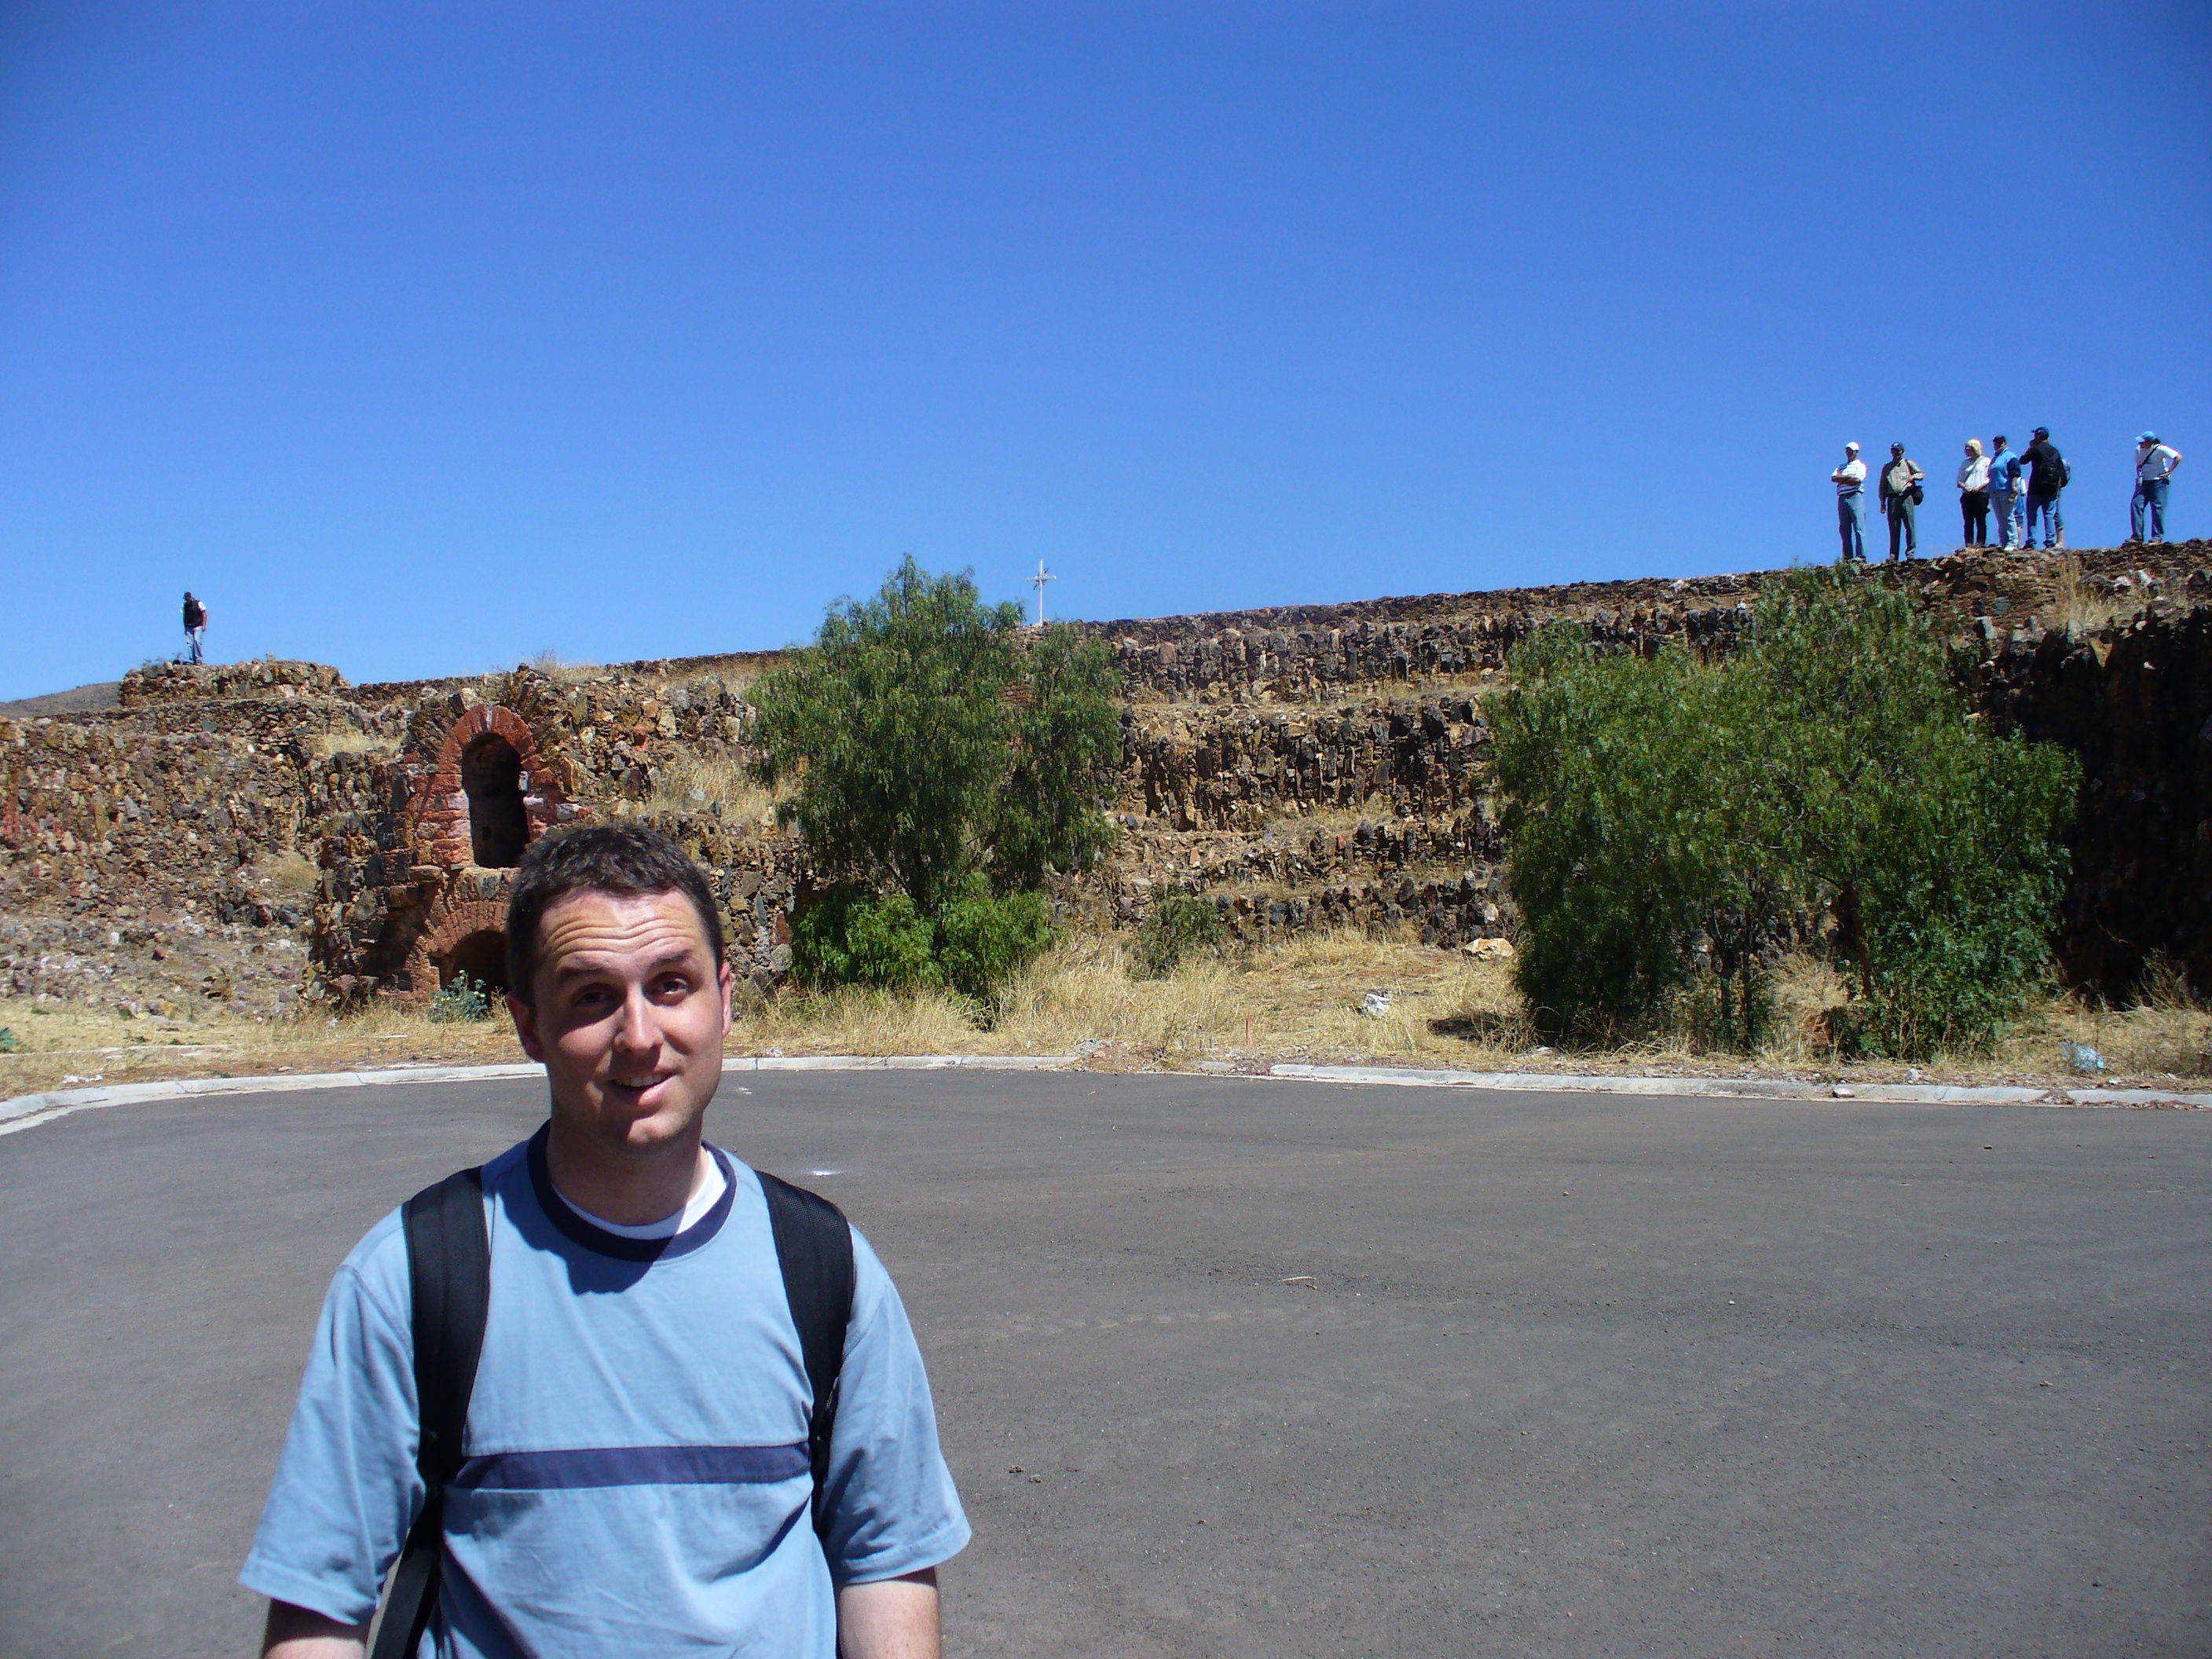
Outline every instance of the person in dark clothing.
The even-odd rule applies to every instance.
[[[185,634],[188,659],[193,665],[204,662],[203,639],[208,618],[204,605],[196,598],[191,591],[185,590],[183,600],[183,624]]]
[[[1879,492],[1881,508],[1889,523],[1889,561],[1897,562],[1901,555],[1909,561],[1917,555],[1917,532],[1915,514],[1926,474],[1905,456],[1904,444],[1893,443],[1890,461],[1882,470]]]
[[[2071,474],[2060,453],[2051,441],[2048,428],[2035,428],[2031,443],[2022,457],[2033,470],[2027,489],[2026,533],[2023,548],[2035,545],[2039,512],[2044,521],[2043,549],[2049,550],[2063,546],[2063,520],[2058,500]]]

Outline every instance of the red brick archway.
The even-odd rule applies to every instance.
[[[529,727],[513,710],[489,702],[469,708],[456,720],[441,744],[434,770],[422,786],[413,835],[415,861],[458,870],[476,861],[471,842],[471,799],[464,771],[470,749],[486,738],[498,738],[512,748],[517,759],[525,845],[563,818],[564,799],[557,774],[544,762]]]
[[[482,933],[504,934],[507,907],[507,886],[502,882],[497,897],[464,899],[451,896],[436,901],[425,919],[423,928],[409,953],[405,969],[407,988],[401,994],[404,1001],[418,1006],[428,1001],[441,985],[441,964],[450,958],[456,947]]]

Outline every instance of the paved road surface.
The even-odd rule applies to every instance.
[[[1523,1097],[1186,1079],[855,1073],[730,1079],[709,1122],[718,1139],[844,1202],[902,1280],[936,1380],[947,1443],[978,1537],[947,1576],[951,1652],[963,1656],[2204,1654],[2210,1650],[2212,1121],[2199,1115]],[[118,1107],[0,1139],[0,1653],[191,1655],[246,1652],[258,1611],[234,1586],[326,1279],[362,1230],[405,1192],[522,1137],[539,1115],[535,1086],[509,1083]]]

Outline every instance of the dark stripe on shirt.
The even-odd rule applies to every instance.
[[[508,1452],[467,1459],[452,1484],[458,1488],[487,1491],[545,1491],[641,1486],[774,1484],[808,1475],[811,1467],[805,1443],[784,1445],[607,1447]]]

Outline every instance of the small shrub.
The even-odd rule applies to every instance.
[[[920,914],[903,892],[878,896],[854,884],[842,883],[806,910],[793,926],[793,969],[810,989],[857,985],[896,991],[947,988],[989,1010],[1006,981],[1051,945],[1054,937],[1048,902],[1042,894],[1029,892],[994,898],[979,887],[949,903],[935,922]]]
[[[1771,972],[1753,965],[1729,977],[1709,975],[1685,996],[1681,1006],[1682,1018],[1695,1044],[1702,1048],[1752,1053],[1775,1034],[1778,1018],[1778,1006]]]
[[[1219,950],[1225,931],[1214,904],[1199,896],[1171,891],[1158,897],[1139,931],[1135,948],[1135,965],[1139,977],[1165,978],[1188,957],[1200,951]]]
[[[2146,957],[2136,981],[2134,1001],[2137,1008],[2167,1012],[2194,1012],[2203,1006],[2190,981],[2185,965],[2159,950]]]
[[[435,1024],[475,1023],[490,1018],[492,999],[487,983],[463,974],[433,995],[428,1006],[428,1018]]]
[[[797,917],[793,931],[793,964],[800,983],[814,989],[852,983],[895,990],[934,988],[944,981],[933,950],[935,931],[902,892],[879,896],[854,884],[839,884]]]
[[[937,958],[948,987],[988,1008],[994,1007],[1000,990],[1012,976],[1050,946],[1054,938],[1049,904],[1042,894],[1026,890],[996,898],[976,894],[947,905],[938,927]]]
[[[0,1054],[15,1053],[21,1046],[12,1029],[0,1026]]]

